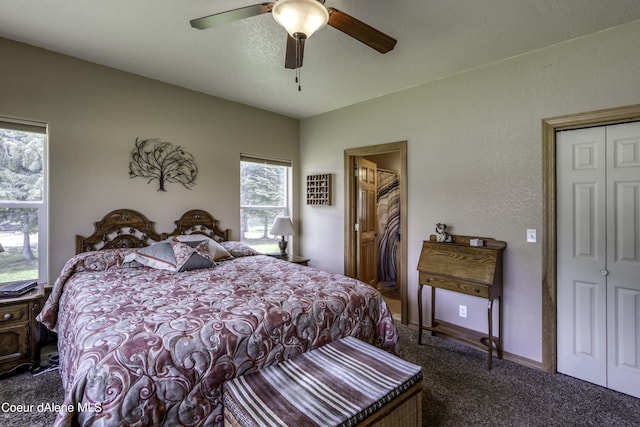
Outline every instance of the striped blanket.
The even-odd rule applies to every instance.
[[[347,337],[301,355],[295,358],[238,378],[226,383],[224,387],[225,424],[238,425],[245,427],[302,426],[353,426],[384,406],[422,379],[421,367],[410,363],[352,337]]]

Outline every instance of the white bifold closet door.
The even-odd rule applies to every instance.
[[[630,123],[558,132],[556,136],[557,166],[557,365],[560,372],[640,398],[640,122]]]

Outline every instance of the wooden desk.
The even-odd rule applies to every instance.
[[[424,328],[436,334],[443,334],[451,336],[488,352],[488,369],[491,370],[493,349],[496,349],[498,357],[502,359],[502,292],[503,286],[502,263],[502,255],[507,243],[486,238],[467,236],[453,236],[453,243],[436,242],[436,235],[431,235],[429,241],[424,241],[417,269],[419,270],[418,304],[419,318],[419,332],[418,343],[421,344],[423,326],[422,291],[424,286],[430,286],[432,290],[431,301],[431,325]],[[486,299],[488,300],[487,318],[488,322],[488,335],[473,331],[462,334],[462,329],[443,324],[435,318],[436,292],[438,288]],[[493,303],[498,299],[498,336],[493,336]],[[469,246],[470,239],[481,239],[485,242],[483,247]]]

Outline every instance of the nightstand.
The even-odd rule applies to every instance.
[[[43,305],[44,307],[44,304],[50,295],[53,289],[53,285],[49,283],[45,283],[44,285],[43,283],[44,292]]]
[[[276,253],[272,254],[265,254],[265,255],[285,261],[293,263],[302,265],[307,266],[310,259],[302,256],[296,255],[292,255],[288,257],[284,257],[279,253]]]
[[[32,370],[39,365],[40,354],[39,339],[40,331],[38,323],[35,319],[42,307],[44,300],[44,287],[41,283],[38,287],[18,297],[0,298],[0,376],[23,366],[30,365]]]
[[[46,354],[43,355],[43,350],[48,350],[44,347],[54,345],[52,346],[56,347],[57,340],[57,334],[54,332],[49,330],[42,324],[38,323],[37,327],[39,328],[40,336],[39,345],[40,343],[41,363]],[[53,285],[49,283],[44,283],[44,296],[42,300],[42,308],[38,311],[41,311],[53,290]]]
[[[296,255],[293,255],[285,260],[293,263],[302,265],[307,266],[310,259],[308,258]]]

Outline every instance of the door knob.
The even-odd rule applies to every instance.
[[[600,273],[602,276],[607,276],[609,273],[607,269],[602,269],[601,268]]]

